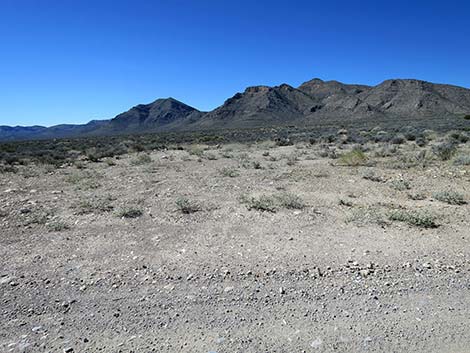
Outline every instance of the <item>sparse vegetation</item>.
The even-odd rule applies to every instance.
[[[305,208],[305,204],[303,200],[297,195],[290,193],[284,193],[276,197],[277,198],[278,204],[282,207],[289,209],[301,209]]]
[[[76,210],[76,214],[83,214],[100,213],[111,212],[114,208],[111,203],[113,200],[109,197],[97,197],[93,198],[84,199],[80,201],[72,207]]]
[[[46,224],[49,231],[52,232],[59,232],[64,231],[70,229],[70,227],[66,222],[59,220],[55,220],[51,222]]]
[[[232,178],[237,177],[240,175],[238,169],[230,167],[225,167],[220,170],[221,175]]]
[[[427,212],[421,211],[411,211],[400,209],[394,210],[389,213],[389,220],[393,221],[397,221],[406,223],[410,225],[422,228],[435,228],[439,226],[436,222],[436,218],[432,215]]]
[[[412,189],[411,188],[411,186],[410,182],[404,179],[396,179],[391,181],[390,186],[394,189],[398,191],[403,191]]]
[[[433,146],[432,149],[435,155],[440,159],[444,161],[450,160],[455,154],[457,151],[457,144],[456,142],[451,140],[452,141],[444,141]]]
[[[140,217],[144,214],[143,213],[142,209],[137,207],[128,206],[126,207],[122,207],[116,211],[115,215],[119,218],[127,218],[131,219]]]
[[[142,154],[140,155],[139,155],[133,159],[132,159],[130,163],[135,166],[138,166],[148,164],[152,162],[152,158],[147,154]]]
[[[463,154],[458,156],[457,156],[453,162],[454,165],[461,166],[466,166],[470,165],[470,155]]]
[[[254,197],[244,198],[242,200],[246,205],[249,210],[256,210],[270,212],[275,212],[277,211],[276,198],[272,196],[262,195],[258,197]]]
[[[290,193],[283,193],[279,195],[262,195],[258,197],[243,197],[242,202],[246,204],[248,209],[252,211],[252,209],[261,211],[274,212],[281,208],[292,209],[302,209],[306,207],[305,202],[298,196],[294,194]]]
[[[366,165],[368,161],[368,159],[364,152],[358,149],[354,149],[352,150],[341,155],[340,154],[339,160],[339,164],[345,166],[359,166]]]
[[[179,211],[180,211],[185,214],[189,214],[197,212],[201,210],[201,209],[200,205],[196,202],[189,199],[185,197],[179,197],[176,201],[176,205]]]
[[[463,195],[457,192],[451,191],[440,191],[442,192],[437,192],[433,194],[433,198],[439,201],[452,205],[462,205],[467,203]]]

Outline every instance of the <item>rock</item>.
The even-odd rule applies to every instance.
[[[370,275],[371,271],[368,269],[362,269],[364,270],[360,270],[360,272],[359,272],[362,277],[368,277],[366,276]]]
[[[282,295],[286,294],[285,293],[285,289],[282,287],[279,288],[279,293]]]
[[[63,352],[66,353],[70,353],[74,351],[75,350],[71,347],[68,347],[64,349]]]

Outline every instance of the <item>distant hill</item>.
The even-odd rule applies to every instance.
[[[376,86],[346,84],[336,81],[323,81],[319,79],[313,79],[295,88],[286,84],[274,87],[264,86],[249,87],[242,93],[238,93],[225,101],[223,105],[209,112],[202,112],[173,98],[159,99],[149,104],[138,105],[110,120],[94,121],[84,125],[59,125],[47,128],[39,126],[25,127],[0,126],[0,140],[36,139],[106,135],[171,131],[183,131],[231,128],[229,129],[284,125],[311,125],[331,119],[349,121],[360,119],[390,118],[395,120],[404,119],[436,118],[470,114],[470,90],[462,87],[433,83],[412,79],[398,79],[388,80]]]

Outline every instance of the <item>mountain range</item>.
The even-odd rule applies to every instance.
[[[413,79],[395,79],[387,80],[375,86],[342,83],[337,81],[324,81],[320,79],[313,79],[302,84],[296,88],[286,84],[272,87],[268,86],[252,86],[226,100],[223,105],[209,112],[202,112],[173,98],[159,99],[149,104],[140,104],[109,120],[95,120],[83,125],[58,125],[50,127],[35,126],[27,127],[0,126],[0,140],[6,141],[13,140],[76,137],[155,132],[250,128],[286,125],[309,126],[330,120],[351,121],[358,119],[418,119],[431,117],[436,118],[470,114],[470,89],[451,85],[439,84]]]

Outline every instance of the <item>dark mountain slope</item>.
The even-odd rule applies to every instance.
[[[470,114],[470,90],[466,88],[411,79],[401,79],[387,80],[376,86],[346,84],[336,81],[323,81],[319,79],[313,79],[304,83],[297,88],[285,84],[273,87],[263,86],[248,87],[243,93],[237,93],[221,106],[210,112],[204,113],[172,98],[159,99],[152,103],[138,105],[110,120],[94,121],[84,125],[60,125],[48,128],[38,126],[30,127],[12,127],[0,126],[0,140],[51,138],[110,135],[117,134],[233,128],[244,128],[283,125],[313,125],[325,121],[333,123],[360,120],[389,119],[395,122],[426,118],[448,118],[453,116]]]
[[[267,125],[289,124],[304,119],[309,110],[317,104],[312,97],[286,84],[274,87],[262,86],[256,86],[247,88],[244,93],[238,93],[228,100],[220,107],[206,114],[192,126],[195,128],[230,128],[251,127]]]

